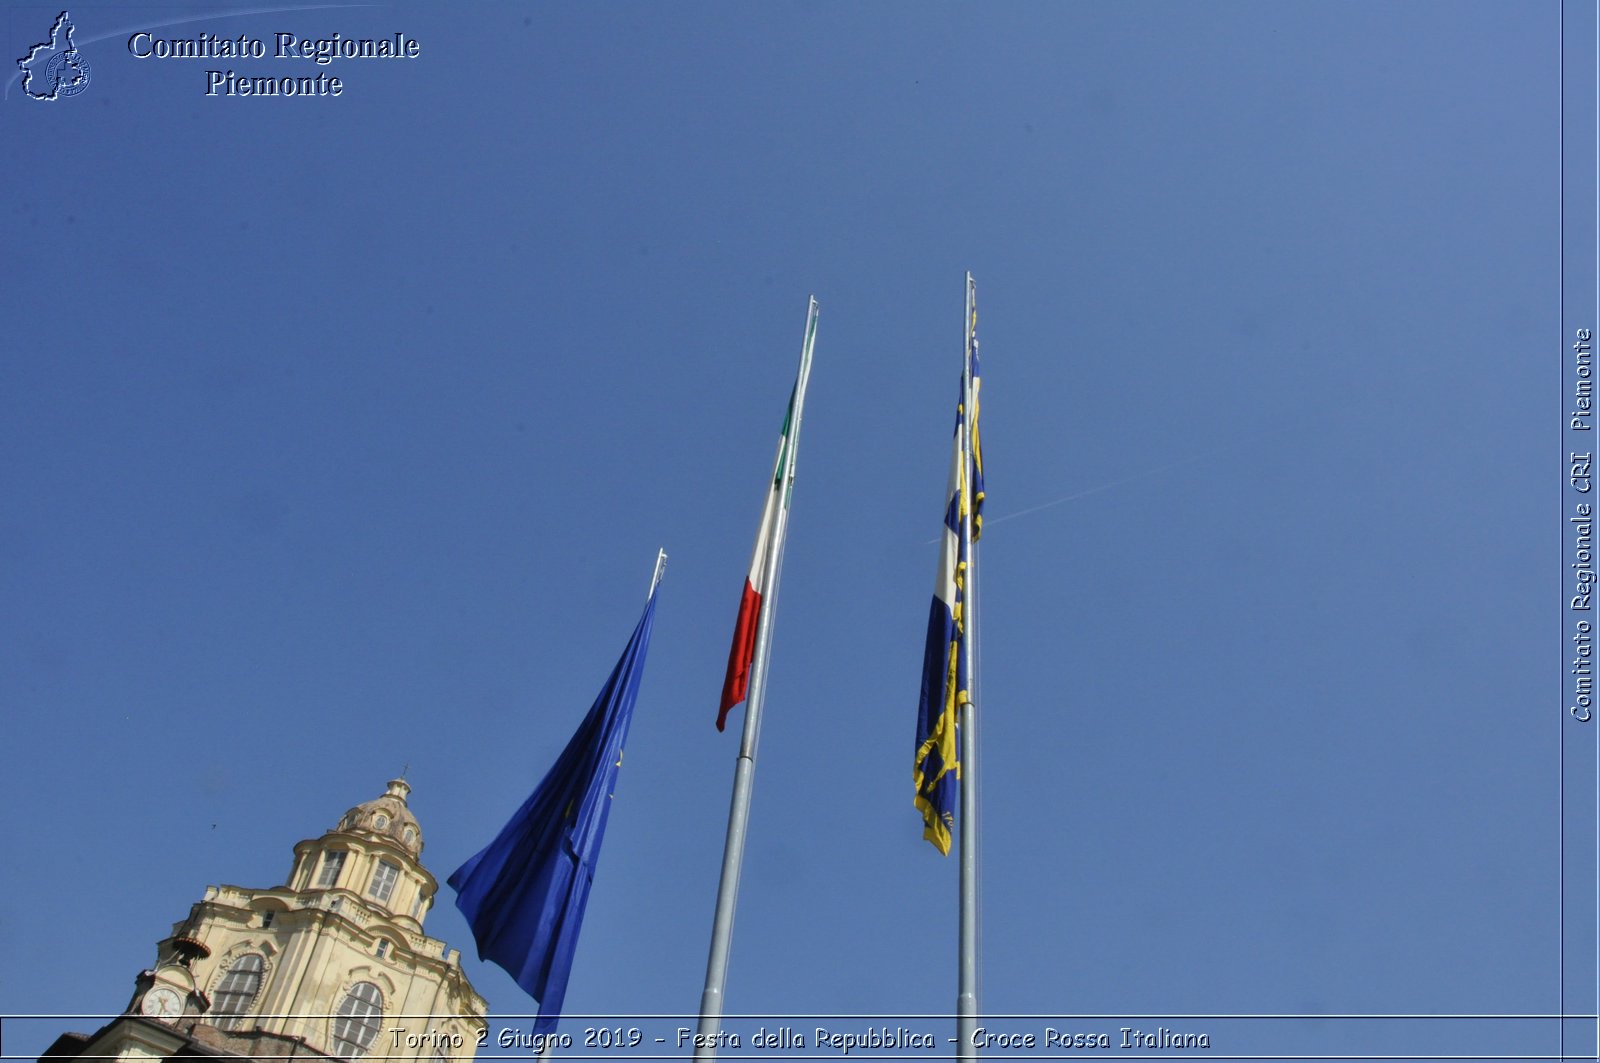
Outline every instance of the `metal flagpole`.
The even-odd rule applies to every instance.
[[[814,342],[818,307],[814,297],[810,298],[784,466],[781,475],[781,497],[773,541],[769,546],[763,574],[763,593],[739,753],[737,757],[731,804],[694,1054],[695,1060],[707,1063],[716,1058],[722,1017],[733,920],[742,866],[765,689],[784,544],[805,397]]]
[[[647,597],[647,601],[653,594],[663,576],[667,557],[664,548],[659,548]]]
[[[966,276],[964,333],[963,410],[961,433],[962,555],[967,561],[962,594],[963,663],[967,678],[967,700],[959,709],[960,770],[959,887],[957,1046],[960,1059],[975,1060],[978,1055],[973,1036],[978,1026],[978,932],[977,864],[978,750],[977,719],[978,683],[975,648],[977,640],[977,567],[973,544],[973,424],[976,416],[972,374],[974,335],[975,285],[970,271]]]

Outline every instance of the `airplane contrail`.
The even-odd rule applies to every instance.
[[[1077,499],[1127,484],[1201,460],[1212,455],[1203,453],[1178,460],[1167,464],[1142,471],[1114,481],[1089,488],[1015,512],[996,517],[990,517],[985,522],[986,527],[1031,514]]]
[[[984,524],[986,529],[996,524],[1033,514],[1052,507],[1156,475],[1218,454],[1234,448],[1227,447],[1194,455],[1132,474],[1113,481],[1088,488],[1018,511],[986,518]],[[940,542],[938,537],[925,542],[929,544]]]

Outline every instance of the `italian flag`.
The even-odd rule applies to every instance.
[[[719,731],[724,730],[729,710],[746,699],[759,631],[759,624],[770,555],[778,539],[780,521],[787,504],[784,482],[789,456],[791,429],[794,419],[796,393],[792,392],[779,442],[777,455],[740,603],[716,725]]]

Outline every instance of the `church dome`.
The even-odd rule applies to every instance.
[[[335,829],[339,831],[382,838],[398,845],[414,858],[419,857],[423,844],[419,824],[406,803],[411,787],[402,779],[389,780],[385,793],[371,800],[362,803],[347,811]]]

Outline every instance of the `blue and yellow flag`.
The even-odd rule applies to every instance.
[[[966,382],[958,403],[940,558],[929,619],[917,728],[915,764],[915,807],[923,814],[924,836],[946,856],[950,850],[961,771],[958,720],[960,708],[970,700],[964,643],[966,636],[966,591],[969,559],[961,525],[970,513],[974,541],[980,534],[984,489],[978,417],[979,376],[974,308],[969,325],[972,410],[971,433],[964,433]],[[964,434],[970,435],[970,450],[963,447]]]
[[[534,1033],[551,1033],[557,1024],[607,820],[649,644],[655,600],[653,592],[624,652],[586,717],[548,774],[491,843],[456,870],[448,879],[478,945],[480,959],[499,964],[541,1005]]]

